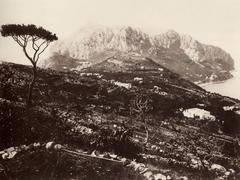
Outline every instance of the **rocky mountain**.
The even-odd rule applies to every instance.
[[[45,68],[52,68],[58,70],[62,70],[63,67],[68,70],[75,69],[81,70],[82,69],[94,65],[100,63],[112,57],[118,60],[118,53],[127,54],[131,53],[142,58],[149,58],[158,64],[162,65],[175,72],[180,74],[184,78],[196,83],[202,83],[212,81],[216,81],[228,79],[232,77],[230,71],[234,69],[234,61],[228,53],[218,47],[203,44],[188,35],[183,35],[171,30],[164,31],[158,34],[152,35],[136,28],[128,27],[117,27],[95,26],[83,27],[69,38],[56,42],[51,48],[52,56],[43,63]],[[59,56],[65,57],[67,61],[73,58],[77,60],[81,64],[74,63],[66,67],[66,63]]]

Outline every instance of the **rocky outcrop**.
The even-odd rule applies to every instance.
[[[83,27],[70,38],[57,42],[50,48],[54,55],[48,59],[47,59],[45,64],[51,64],[51,66],[44,66],[59,70],[59,62],[55,60],[57,58],[56,54],[63,55],[67,57],[76,59],[80,62],[82,61],[90,63],[89,66],[102,62],[118,53],[134,53],[140,56],[150,58],[160,65],[162,65],[179,74],[183,77],[196,83],[200,83],[212,81],[216,81],[228,79],[232,77],[230,71],[234,69],[234,62],[230,55],[220,48],[214,46],[202,44],[190,36],[188,35],[182,35],[172,30],[165,31],[156,35],[151,35],[139,29],[130,27],[117,27],[95,26],[90,27]],[[53,65],[55,61],[57,62],[57,68]],[[75,69],[83,69],[76,67],[79,65],[75,65]]]

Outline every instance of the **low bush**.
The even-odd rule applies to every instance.
[[[91,133],[87,133],[71,132],[68,135],[68,144],[74,145],[75,146],[79,146],[88,150],[97,150],[101,152],[112,152],[118,155],[132,159],[137,158],[138,158],[138,154],[142,151],[141,146],[132,141],[132,130],[127,128],[122,127],[118,127],[118,129],[107,127],[102,127]]]
[[[70,128],[59,119],[50,112],[46,112],[42,109],[40,107],[36,107],[32,109],[27,108],[21,104],[12,103],[6,100],[0,101],[0,145],[1,149],[22,144],[28,144],[34,142],[42,142],[51,140],[64,141],[65,136]]]

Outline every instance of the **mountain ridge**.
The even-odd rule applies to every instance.
[[[147,57],[177,73],[178,73],[183,77],[197,83],[202,83],[212,81],[226,80],[232,77],[230,71],[234,69],[234,61],[229,53],[226,52],[220,48],[215,46],[203,44],[193,38],[189,35],[182,35],[173,30],[168,30],[155,35],[151,35],[138,28],[133,28],[129,26],[117,27],[95,26],[93,27],[83,27],[69,38],[55,43],[51,48],[52,55],[49,59],[45,60],[45,64],[44,67],[48,67],[58,70],[53,65],[49,66],[48,61],[57,54],[66,56],[66,57],[78,59],[80,61],[85,61],[90,62],[89,66],[104,61],[104,59],[108,58],[119,52],[124,53],[132,52],[138,54],[143,57]]]

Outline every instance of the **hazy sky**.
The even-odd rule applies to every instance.
[[[0,25],[7,23],[23,23],[27,24],[32,23],[52,31],[58,35],[60,39],[69,35],[84,25],[90,24],[117,25],[131,25],[139,27],[154,28],[173,29],[181,33],[189,34],[201,42],[219,46],[229,52],[234,59],[239,59],[240,55],[240,0],[0,0]],[[0,37],[0,60],[6,60],[25,64],[28,62],[24,56],[19,46],[11,39]]]

